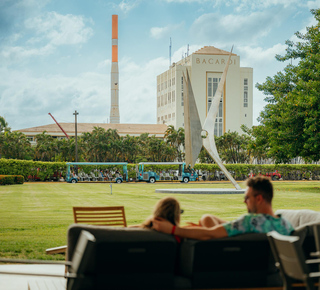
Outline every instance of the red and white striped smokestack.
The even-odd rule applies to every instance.
[[[112,55],[111,78],[111,100],[110,119],[110,123],[120,123],[119,106],[119,83],[118,60],[118,15],[112,15]]]

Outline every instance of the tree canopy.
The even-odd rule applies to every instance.
[[[320,9],[310,11],[317,21],[316,25],[306,28],[306,33],[296,32],[295,34],[299,41],[286,41],[287,47],[285,56],[276,55],[277,61],[290,61],[283,72],[279,72],[273,77],[268,77],[264,83],[255,86],[266,95],[265,99],[268,103],[260,115],[259,121],[265,126],[264,132],[267,136],[269,143],[269,156],[274,158],[276,162],[287,162],[291,159],[299,156],[308,161],[318,161],[320,157],[320,50]],[[294,59],[296,64],[291,64]]]

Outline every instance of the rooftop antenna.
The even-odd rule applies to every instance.
[[[172,47],[171,36],[170,39],[169,52],[169,68],[171,65],[171,51]]]
[[[187,46],[187,56],[189,56],[189,43]]]

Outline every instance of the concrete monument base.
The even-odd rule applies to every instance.
[[[228,188],[190,188],[186,189],[156,189],[155,192],[158,193],[169,193],[188,194],[243,194],[245,193],[245,189],[237,190],[238,189]]]

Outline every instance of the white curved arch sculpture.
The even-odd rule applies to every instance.
[[[214,136],[214,126],[219,107],[219,104],[222,97],[223,88],[226,80],[226,78],[233,47],[230,52],[228,60],[220,81],[211,106],[201,131],[205,131],[206,138],[202,139],[200,129],[201,125],[190,81],[188,71],[186,71],[186,77],[184,76],[186,90],[184,114],[185,124],[186,164],[191,164],[192,168],[200,152],[202,144],[204,146],[213,159],[229,180],[230,180],[237,190],[241,190],[241,188],[228,171],[223,164],[219,156],[216,146]]]

